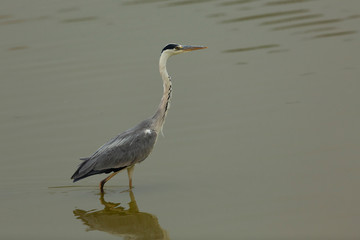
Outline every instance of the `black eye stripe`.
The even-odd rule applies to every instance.
[[[169,44],[163,48],[161,52],[162,52],[168,49],[174,49],[180,45],[177,44]]]

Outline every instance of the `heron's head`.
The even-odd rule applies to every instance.
[[[162,50],[161,54],[167,54],[170,56],[175,55],[186,52],[203,49],[204,49],[208,47],[200,46],[185,45],[175,44],[171,43],[171,44],[166,45]]]

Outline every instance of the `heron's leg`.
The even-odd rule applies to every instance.
[[[129,187],[131,190],[132,186],[132,177],[134,170],[134,165],[127,168],[127,169],[129,181]]]
[[[104,193],[103,187],[105,183],[118,173],[121,171],[116,171],[118,172],[114,172],[107,177],[101,181],[99,187],[100,185],[100,189],[101,193]]]

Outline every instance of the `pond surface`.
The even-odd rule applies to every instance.
[[[0,120],[1,182],[0,239],[358,239],[360,235],[360,192],[359,188],[360,176],[360,93],[360,47],[359,42],[360,2],[353,0],[288,0],[168,1],[22,0],[3,0],[0,12]],[[133,191],[129,192],[126,173],[120,173],[107,183],[104,196],[99,194],[98,183],[106,175],[96,175],[73,184],[70,178],[79,163],[79,158],[88,156],[109,139],[153,114],[161,97],[162,85],[158,70],[158,59],[161,49],[169,42],[204,45],[209,49],[172,57],[167,67],[173,81],[173,100],[164,129],[165,137],[160,137],[152,155],[135,169]]]

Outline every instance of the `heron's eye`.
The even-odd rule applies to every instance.
[[[181,47],[180,46],[176,46],[175,49],[176,50],[181,50]]]

